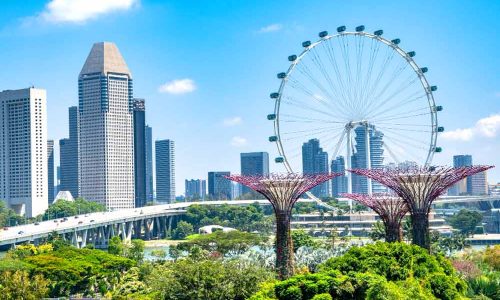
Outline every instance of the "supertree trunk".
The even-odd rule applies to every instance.
[[[291,236],[291,225],[290,227],[291,216],[290,212],[282,211],[275,211],[276,221],[276,268],[278,272],[279,276],[281,280],[286,279],[294,274],[294,263],[293,242]]]
[[[401,232],[401,228],[400,223],[392,224],[394,223],[385,223],[385,241],[388,242],[401,242],[402,238]]]
[[[428,214],[424,212],[414,212],[411,217],[412,229],[412,238],[413,244],[417,245],[430,251],[429,229],[429,225]]]

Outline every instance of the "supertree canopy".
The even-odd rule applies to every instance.
[[[354,169],[349,171],[358,175],[362,175],[377,181],[386,186],[392,190],[407,203],[411,215],[412,225],[412,233],[413,243],[430,250],[429,231],[429,224],[428,215],[431,209],[432,202],[454,184],[463,179],[471,175],[485,171],[494,166],[470,166],[456,168],[448,167],[427,167],[384,169]]]
[[[291,221],[292,208],[302,194],[314,187],[337,176],[343,175],[341,173],[321,174],[313,174],[303,175],[292,173],[286,174],[271,174],[267,176],[253,176],[233,175],[225,177],[248,187],[263,195],[270,202],[273,207],[276,218],[276,268],[281,279],[287,278],[293,275],[294,271],[293,244],[292,244],[290,223]]]
[[[386,193],[378,193],[373,195],[359,194],[342,194],[342,196],[356,201],[370,208],[379,215],[385,227],[385,242],[396,242],[402,240],[401,223],[403,217],[407,214],[409,210],[408,206],[404,200],[397,196]]]

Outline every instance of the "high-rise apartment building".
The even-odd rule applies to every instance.
[[[4,200],[9,207],[19,214],[23,214],[27,217],[34,217],[44,212],[48,206],[48,179],[47,134],[46,91],[42,89],[28,88],[19,90],[8,90],[0,92],[0,119],[2,123],[0,129],[0,199]]]
[[[146,145],[145,112],[145,103],[144,99],[139,99],[135,98],[133,104],[133,115],[134,137],[134,161],[135,183],[135,207],[141,207],[145,206],[147,201],[146,188]]]
[[[54,184],[55,186],[54,179],[54,140],[47,140],[47,168],[48,196],[48,202],[47,202],[50,206],[54,200],[55,195],[54,192]]]
[[[78,107],[74,106],[68,108],[69,118],[69,138],[59,140],[60,166],[60,185],[59,189],[62,191],[69,191],[72,195],[75,198],[79,197],[79,153],[78,145],[79,135],[79,116]]]
[[[86,199],[104,204],[110,210],[128,208],[133,208],[135,203],[134,181],[133,128],[133,89],[132,76],[123,58],[115,44],[107,42],[95,43],[80,73],[78,82],[79,98],[80,135],[79,144],[80,168],[80,195]]]
[[[374,126],[369,126],[368,135],[369,133],[370,157],[370,169],[381,169],[384,167],[383,163],[384,159],[383,138],[383,132],[376,130]],[[352,156],[352,168],[359,168],[364,169],[368,168],[366,141],[366,126],[359,126],[354,129],[355,135],[355,152]],[[354,174],[352,174],[352,191],[356,193],[368,194],[368,181],[366,177]],[[372,193],[379,193],[386,191],[385,187],[377,182],[372,180]]]
[[[320,141],[317,139],[312,139],[302,145],[302,158],[303,174],[312,174],[329,173],[328,153],[324,151],[320,146]],[[318,197],[326,197],[330,196],[329,182],[328,181],[315,187],[311,190],[312,194]]]
[[[343,193],[347,193],[347,177],[345,174],[346,173],[345,166],[345,161],[343,156],[338,156],[336,159],[332,160],[331,165],[331,172],[334,173],[343,173],[344,175],[343,176],[339,176],[332,179],[332,193],[333,197],[338,197]]]
[[[267,152],[252,152],[248,153],[241,153],[240,158],[241,174],[246,176],[251,175],[265,176],[269,175],[269,156]],[[241,196],[251,196],[254,200],[256,196],[261,196],[255,192],[251,189],[245,186],[241,186]]]
[[[216,172],[208,172],[208,194],[210,199],[215,200],[230,200],[232,197],[232,188],[231,181],[224,177],[230,175],[230,171],[220,171]]]
[[[448,191],[448,195],[456,196],[461,195],[472,195],[472,176],[467,177],[461,180],[451,187]],[[472,166],[473,162],[472,161],[472,155],[454,155],[453,158],[453,167],[459,167]]]
[[[171,203],[175,201],[175,156],[174,141],[166,139],[168,140],[163,140],[155,141],[155,149],[156,171],[156,201],[162,203]]]
[[[206,196],[206,180],[199,179],[195,179],[187,180],[186,178],[185,183],[185,197],[187,201],[202,200],[204,201]]]
[[[153,155],[152,132],[152,128],[146,125],[145,130],[145,154],[146,164],[145,168],[146,178],[146,198],[147,202],[152,202],[154,199],[153,173]]]
[[[489,193],[488,186],[487,177],[487,173],[485,170],[484,172],[478,173],[471,176],[470,175],[471,187],[471,195],[486,195]]]

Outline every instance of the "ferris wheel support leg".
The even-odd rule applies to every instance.
[[[370,143],[370,139],[369,124],[367,123],[365,123],[365,139],[366,159],[366,163],[367,161],[366,167],[367,169],[371,169],[371,156],[370,149],[371,151]],[[372,180],[369,178],[367,178],[367,189],[368,195],[372,195]]]

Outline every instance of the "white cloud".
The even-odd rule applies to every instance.
[[[238,116],[234,116],[236,117],[227,118],[223,120],[223,125],[227,127],[235,126],[241,124],[243,120],[242,119],[242,118]]]
[[[103,15],[118,11],[125,11],[131,9],[134,5],[139,3],[139,0],[51,0],[46,6],[44,11],[39,14],[37,18],[47,22],[58,23],[83,23],[88,20],[95,19]]]
[[[247,139],[244,138],[239,136],[234,136],[231,141],[231,145],[235,147],[242,147],[248,144]]]
[[[469,128],[459,129],[448,131],[443,132],[440,137],[446,140],[465,141],[469,141],[476,137],[495,138],[500,131],[500,112],[499,114],[495,114],[477,121],[474,127]]]
[[[193,80],[191,79],[185,78],[187,79],[181,79],[173,80],[162,85],[158,88],[159,93],[179,94],[183,94],[192,92],[197,89],[197,88]]]
[[[267,26],[263,27],[258,30],[258,33],[264,33],[275,32],[281,30],[283,28],[282,24],[281,24],[275,23],[277,24],[271,24]]]

